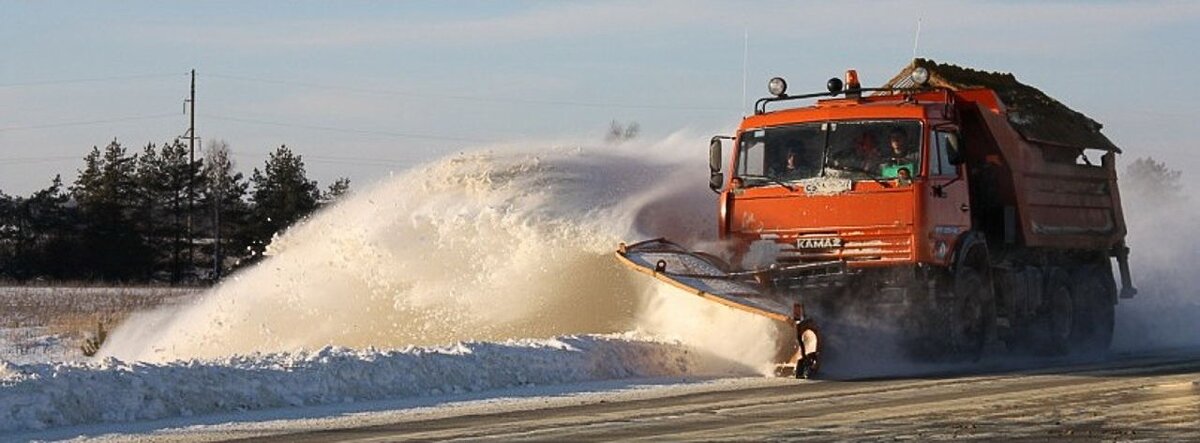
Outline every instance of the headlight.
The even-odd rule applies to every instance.
[[[781,97],[785,95],[787,87],[787,83],[782,77],[776,77],[769,80],[768,86],[768,90],[770,94]]]
[[[910,77],[913,82],[915,86],[924,86],[928,82],[929,78],[929,73],[926,68],[922,67],[917,67],[910,73]]]

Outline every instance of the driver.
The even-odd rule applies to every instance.
[[[803,164],[802,159],[802,148],[796,144],[788,148],[785,158],[785,163],[782,168],[776,171],[775,177],[785,180],[793,180],[805,178],[811,175],[811,168]]]

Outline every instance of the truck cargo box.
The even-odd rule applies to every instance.
[[[1126,232],[1117,184],[1114,155],[1121,150],[1100,132],[1101,124],[1030,86],[1020,83],[1012,74],[985,72],[918,58],[889,81],[887,86],[901,88],[911,86],[910,73],[919,66],[929,71],[929,86],[955,90],[956,108],[961,117],[965,157],[971,165],[971,196],[977,222],[990,239],[997,243],[1063,249],[1106,250],[1121,244]]]

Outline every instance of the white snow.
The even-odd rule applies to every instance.
[[[525,386],[548,386],[602,380],[687,375],[705,367],[704,357],[680,344],[625,334],[568,336],[542,340],[523,339],[497,343],[469,342],[443,347],[427,347],[390,351],[327,348],[312,352],[278,353],[165,363],[126,363],[112,358],[91,362],[17,364],[0,361],[0,432],[7,433],[97,423],[130,422],[215,413],[461,394]]]

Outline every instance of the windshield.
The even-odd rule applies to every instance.
[[[738,176],[749,180],[747,184],[758,185],[820,177],[831,177],[855,180],[907,179],[917,175],[920,163],[920,122],[913,120],[891,120],[887,121],[850,121],[807,123],[745,131],[741,136],[737,170]]]

